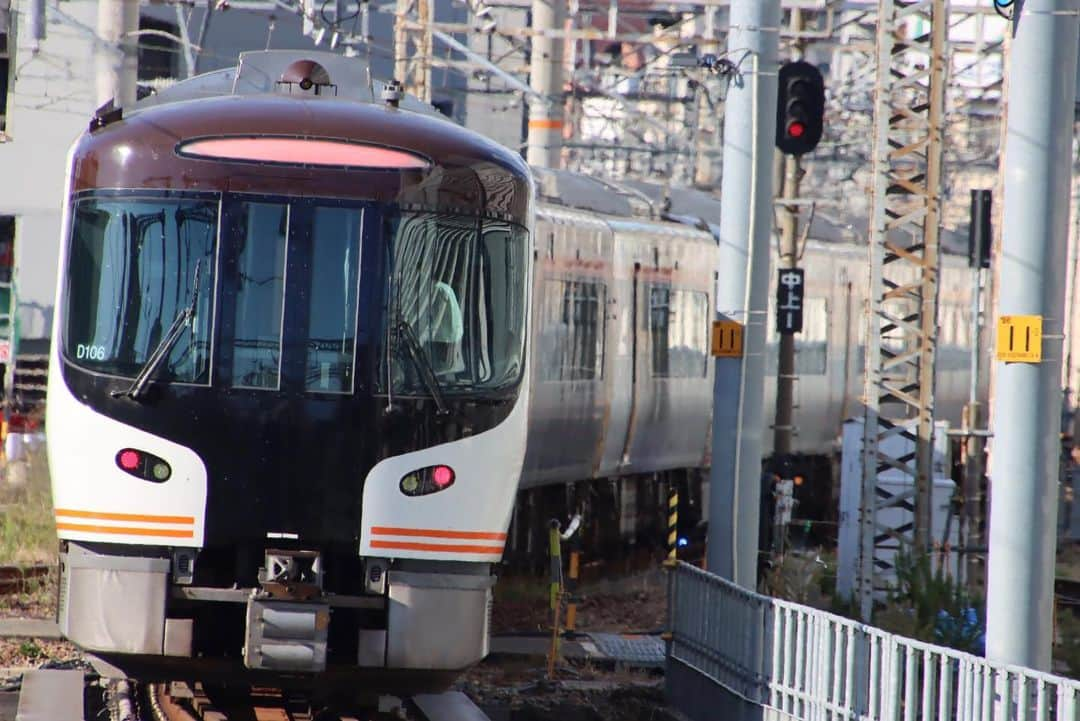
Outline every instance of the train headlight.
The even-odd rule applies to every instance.
[[[421,496],[441,491],[453,485],[457,476],[451,467],[444,465],[437,465],[423,468],[406,474],[401,480],[399,486],[402,493],[410,497]]]

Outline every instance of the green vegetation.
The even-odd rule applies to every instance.
[[[896,556],[897,585],[884,608],[875,611],[874,624],[887,631],[971,653],[982,655],[985,629],[985,605],[981,599],[970,594],[964,586],[945,573],[944,564],[937,564],[936,570],[929,555],[912,555],[901,553]]]
[[[49,475],[44,446],[40,446],[23,460],[9,462],[0,472],[0,565],[28,565],[38,563],[54,563],[56,556],[57,542],[51,496]]]
[[[35,660],[43,655],[43,651],[34,640],[25,640],[20,643],[18,651],[20,655],[25,657],[31,660]]]

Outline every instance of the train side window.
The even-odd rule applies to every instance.
[[[277,390],[280,384],[280,371],[286,252],[289,222],[289,209],[287,205],[253,202],[241,202],[236,232],[231,237],[235,266],[235,326],[232,371],[233,387]]]
[[[356,208],[316,207],[313,214],[311,244],[310,289],[308,299],[308,333],[305,366],[305,389],[312,392],[351,393],[353,389],[353,372],[357,324],[360,241],[363,224],[363,210]]]
[[[595,281],[547,279],[544,286],[542,337],[539,342],[541,350],[541,379],[547,381],[595,380],[603,377],[606,289],[606,285]]]
[[[680,378],[702,377],[706,375],[707,344],[708,340],[708,298],[705,293],[671,288],[665,285],[649,285],[648,290],[648,315],[652,376],[657,377]]]

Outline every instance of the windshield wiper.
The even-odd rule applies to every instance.
[[[185,327],[190,324],[195,313],[199,295],[202,258],[197,261],[194,273],[192,297],[188,305],[180,311],[171,324],[164,338],[160,341],[139,371],[128,388],[111,392],[112,397],[126,396],[136,401],[144,395],[152,376],[166,358],[181,336]]]
[[[446,407],[442,389],[431,365],[411,326],[404,319],[400,319],[393,327],[394,333],[403,338],[406,349],[421,379],[435,402],[439,415],[445,415],[449,412]]]

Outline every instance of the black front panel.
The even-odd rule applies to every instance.
[[[461,261],[423,265],[437,280],[419,285],[416,261],[407,275],[414,286],[438,287],[437,317],[399,309],[402,249],[385,229],[404,225],[387,218],[397,210],[371,205],[229,195],[198,207],[221,213],[221,231],[209,261],[204,232],[188,243],[176,229],[177,210],[169,205],[164,217],[138,222],[146,202],[109,219],[98,213],[96,230],[75,222],[65,303],[68,317],[63,336],[64,379],[76,397],[103,414],[195,450],[208,467],[206,547],[262,548],[269,533],[296,534],[301,545],[354,552],[360,534],[363,481],[370,469],[382,459],[479,433],[503,421],[515,402],[520,379],[494,344],[496,322],[506,325],[506,281],[496,283],[493,256],[518,274],[519,252],[482,250],[474,268]],[[168,333],[170,323],[188,308],[192,317],[152,374],[145,393],[134,398],[122,395]],[[387,328],[391,316],[411,327],[440,387],[438,394],[417,379],[415,348],[407,354]],[[447,297],[463,305],[461,318],[445,316]],[[76,205],[75,218],[101,205],[100,197]],[[93,358],[79,357],[79,347],[94,347]],[[503,383],[496,386],[492,369],[500,371]],[[153,322],[146,322],[147,308],[157,313]],[[436,394],[446,410],[437,412]],[[161,246],[150,255],[151,240]]]

